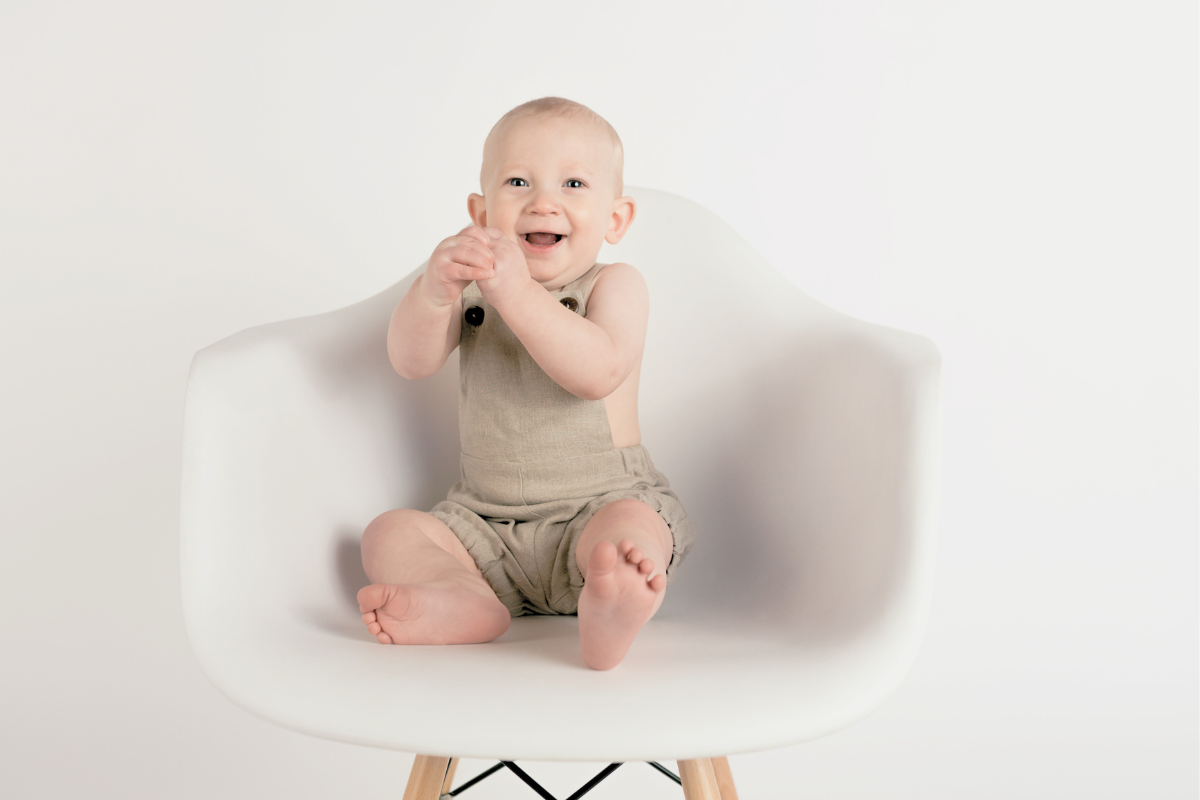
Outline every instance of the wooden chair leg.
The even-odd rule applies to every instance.
[[[441,787],[441,794],[449,794],[453,787],[453,781],[459,760],[458,758],[452,758],[449,763],[445,777]]]
[[[727,757],[715,757],[711,759],[716,780],[719,787],[720,795],[720,800],[738,800],[737,793],[728,761]]]
[[[451,758],[417,755],[412,768],[404,794],[403,800],[439,800],[442,786],[447,774]]]
[[[723,800],[713,767],[712,759],[704,758],[703,759],[683,760],[678,761],[679,772],[684,793],[685,800]]]

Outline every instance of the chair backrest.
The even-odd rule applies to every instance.
[[[699,541],[668,595],[662,616],[726,613],[784,617],[804,636],[840,636],[877,622],[887,606],[906,596],[924,609],[920,592],[931,540],[937,373],[937,351],[923,338],[858,322],[817,303],[789,283],[726,224],[694,203],[660,192],[632,188],[640,213],[625,241],[602,252],[601,261],[625,260],[639,268],[650,286],[651,316],[642,376],[640,408],[644,443],[680,495],[699,532]],[[229,604],[228,614],[241,602],[239,581],[261,581],[309,618],[342,627],[364,578],[358,560],[358,537],[368,520],[390,507],[428,508],[443,497],[457,475],[457,357],[435,376],[414,383],[396,376],[388,362],[384,343],[388,318],[415,274],[377,296],[336,312],[247,330],[198,353],[189,385],[184,485],[184,601]],[[290,554],[269,577],[258,571],[270,551]],[[209,538],[202,547],[189,538],[189,525]],[[208,584],[218,573],[227,593],[220,597]]]

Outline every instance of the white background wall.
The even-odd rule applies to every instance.
[[[1197,796],[1197,9],[1194,2],[848,2],[688,4],[631,3],[0,3],[0,795],[7,797],[399,797],[411,756],[320,741],[277,729],[234,708],[207,683],[188,650],[178,604],[177,546],[181,411],[186,372],[193,351],[247,326],[341,307],[391,285],[462,224],[486,130],[510,106],[549,93],[578,99],[608,117],[627,143],[627,183],[677,192],[717,211],[806,292],[844,312],[932,336],[944,353],[944,480],[936,596],[926,644],[911,677],[889,704],[857,726],[805,746],[732,759],[744,798],[1193,798]],[[626,768],[593,797],[674,797],[672,786],[647,769]],[[564,795],[594,769],[591,765],[531,765]],[[499,777],[481,796],[520,796],[515,779]]]

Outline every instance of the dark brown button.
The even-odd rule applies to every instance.
[[[467,323],[472,326],[479,326],[482,322],[484,318],[484,310],[478,306],[470,306],[465,312],[464,316]]]
[[[567,309],[573,312],[577,310],[579,303],[574,297],[564,297],[559,302],[567,308]]]

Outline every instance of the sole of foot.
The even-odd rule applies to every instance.
[[[638,633],[656,610],[658,600],[665,590],[665,576],[661,573],[655,574],[656,563],[628,540],[622,540],[617,546],[607,541],[598,543],[589,554],[585,582],[579,600],[578,613],[582,655],[586,666],[599,670],[610,670],[623,660]]]
[[[475,589],[451,583],[430,582],[418,584],[373,584],[360,590],[357,597],[363,621],[370,633],[382,644],[459,644],[491,641],[505,632],[511,620],[509,612],[495,596],[490,598]]]

